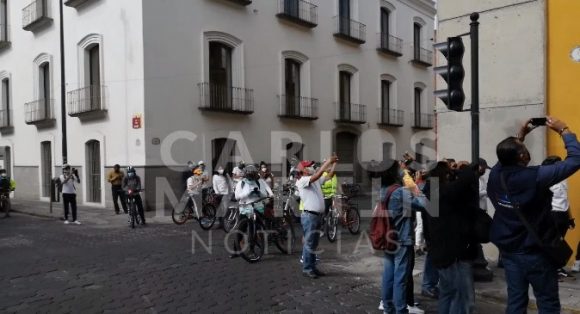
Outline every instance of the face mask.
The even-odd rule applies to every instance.
[[[135,173],[131,172],[129,174],[128,172],[128,177],[131,178],[135,176]]]
[[[218,170],[218,174],[223,175],[224,171],[225,170],[222,169]]]
[[[1,177],[3,178],[7,177],[7,174],[5,173],[1,173],[3,174],[0,174]]]
[[[314,167],[307,167],[306,169],[305,167],[305,172],[307,175],[311,175],[315,173],[315,171]]]
[[[267,172],[267,168],[266,167],[262,167],[264,168],[261,168],[262,172]]]

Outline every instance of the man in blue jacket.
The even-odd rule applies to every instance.
[[[503,258],[508,289],[508,301],[506,313],[525,313],[528,305],[528,289],[531,284],[537,300],[537,305],[540,313],[560,313],[557,267],[544,255],[538,243],[529,232],[515,211],[519,209],[539,236],[554,231],[555,225],[551,215],[551,194],[549,188],[574,174],[580,167],[580,143],[565,123],[549,116],[546,125],[562,136],[567,152],[567,157],[564,161],[545,166],[528,166],[530,155],[523,142],[527,134],[535,128],[529,119],[516,137],[509,137],[498,144],[496,150],[499,163],[494,166],[490,174],[488,184],[488,195],[496,209],[490,233],[491,240],[499,249]],[[507,191],[502,186],[502,176],[504,179]]]

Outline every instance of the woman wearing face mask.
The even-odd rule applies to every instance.
[[[219,217],[220,226],[223,222],[223,217],[225,213],[227,206],[227,197],[230,193],[230,180],[225,173],[223,166],[218,166],[217,169],[212,178],[212,182],[213,188],[217,196],[220,203],[217,212],[217,217]]]
[[[266,182],[272,190],[273,187],[274,179],[274,178],[267,165],[265,162],[261,162],[260,165],[260,178]]]

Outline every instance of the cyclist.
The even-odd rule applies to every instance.
[[[10,208],[10,192],[14,191],[16,187],[16,185],[15,181],[10,178],[7,174],[6,169],[0,169],[0,194],[5,195],[6,199],[8,203],[8,208]]]
[[[187,180],[187,188],[186,192],[187,192],[189,196],[188,201],[188,206],[193,206],[197,213],[198,208],[197,204],[199,203],[198,199],[202,190],[203,182],[203,170],[199,167],[193,168],[192,174]]]
[[[146,225],[146,222],[144,212],[143,205],[141,197],[139,193],[142,189],[141,180],[137,174],[135,168],[132,166],[128,166],[126,170],[127,176],[123,178],[122,187],[126,194],[130,190],[134,191],[132,195],[136,204],[143,225]]]
[[[259,212],[264,213],[265,206],[264,202],[253,203],[261,198],[273,196],[273,192],[264,180],[260,178],[258,170],[254,165],[247,165],[244,169],[244,176],[237,184],[235,191],[235,197],[239,202],[239,209],[240,215],[250,216],[255,208]],[[239,256],[235,253],[230,256],[232,258]],[[240,233],[238,236],[242,236]]]
[[[200,168],[202,172],[202,200],[206,200],[209,193],[209,189],[213,188],[212,187],[212,181],[209,172],[206,167],[205,162],[202,160],[198,162],[198,168]]]
[[[260,178],[258,170],[254,165],[247,165],[244,170],[244,177],[237,185],[235,191],[235,197],[239,202],[240,214],[249,215],[253,213],[253,208],[257,209],[263,213],[264,209],[264,204],[256,203],[253,207],[245,205],[256,201],[261,198],[266,197],[273,197],[273,192],[264,180]]]

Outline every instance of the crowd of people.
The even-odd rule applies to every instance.
[[[563,265],[550,250],[549,246],[563,239],[568,229],[575,227],[571,218],[566,179],[580,170],[580,143],[564,122],[548,116],[546,126],[561,135],[567,154],[565,158],[550,156],[539,166],[529,166],[530,155],[524,143],[526,136],[535,128],[530,121],[521,127],[517,136],[504,139],[496,146],[497,162],[491,169],[483,158],[471,163],[447,158],[438,162],[429,169],[417,169],[413,157],[406,153],[401,161],[384,161],[368,171],[371,176],[381,180],[380,200],[387,212],[397,236],[397,249],[385,251],[381,295],[379,309],[387,313],[424,313],[414,301],[413,272],[416,254],[426,254],[421,292],[424,296],[438,300],[438,313],[473,313],[475,306],[473,267],[475,259],[483,257],[482,243],[490,242],[498,247],[505,270],[508,295],[507,313],[525,313],[528,303],[528,289],[531,284],[541,313],[560,313],[558,282],[562,277],[574,276],[564,270]],[[196,163],[190,162],[183,174],[184,189],[192,206],[201,208],[200,199],[213,190],[221,205],[216,215],[221,218],[227,209],[220,200],[226,197],[239,204],[240,215],[249,214],[256,208],[263,212],[267,210],[268,204],[256,201],[273,195],[274,177],[266,163],[262,162],[258,166],[239,163],[227,174],[223,165],[218,165],[211,177],[204,161]],[[290,170],[290,179],[294,183],[300,197],[301,223],[303,231],[302,272],[305,277],[315,279],[325,275],[318,267],[316,252],[321,232],[322,221],[339,189],[335,173],[338,157],[335,153],[319,164],[308,160],[299,162]],[[141,190],[141,181],[133,167],[128,167],[126,176],[117,164],[107,177],[112,189],[115,213],[120,214],[119,201],[125,214],[128,210],[124,194],[128,189]],[[62,188],[65,222],[80,224],[76,215],[76,183],[80,182],[78,172],[66,164],[59,179]],[[487,228],[488,235],[475,234],[484,223],[489,201],[496,210]],[[141,198],[137,195],[136,200],[140,215],[145,223]],[[580,243],[577,260],[572,269],[575,273],[580,271]],[[72,210],[72,221],[68,220],[70,206]]]
[[[477,163],[459,162],[449,158],[441,161],[428,171],[412,170],[412,158],[407,157],[401,162],[383,163],[375,175],[381,178],[381,200],[385,205],[397,235],[398,249],[385,252],[380,309],[387,313],[423,313],[414,303],[412,273],[415,251],[426,251],[422,290],[422,295],[438,299],[438,313],[474,313],[475,299],[473,276],[473,263],[482,254],[481,243],[488,241],[476,232],[483,222],[482,214],[487,208],[488,197],[495,208],[493,220],[488,227],[490,241],[499,248],[505,269],[508,295],[507,313],[525,313],[528,306],[528,291],[530,284],[534,292],[540,313],[560,313],[558,286],[559,276],[565,276],[562,268],[565,256],[554,253],[554,243],[560,242],[559,247],[566,246],[561,242],[566,231],[574,225],[570,217],[566,179],[580,169],[580,143],[563,121],[548,117],[546,126],[561,135],[567,151],[567,158],[550,157],[540,166],[529,166],[530,155],[524,143],[525,138],[535,127],[528,121],[520,130],[517,137],[509,137],[498,144],[496,150],[498,163],[491,169],[482,158]],[[572,270],[578,271],[580,262],[576,261]],[[488,169],[490,175],[487,183],[484,175]]]

